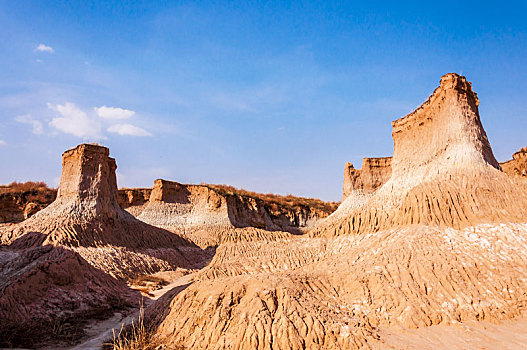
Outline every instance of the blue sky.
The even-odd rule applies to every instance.
[[[340,200],[344,162],[350,161],[360,168],[362,157],[389,156],[393,151],[390,122],[409,113],[427,99],[445,72],[466,74],[480,98],[480,114],[498,161],[506,160],[519,148],[527,145],[527,2],[519,1],[374,2],[236,2],[214,1],[187,2],[135,1],[127,2],[43,1],[0,1],[0,183],[41,179],[56,187],[59,181],[62,152],[82,142],[98,142],[109,147],[118,164],[118,182],[121,187],[151,186],[156,177],[187,183],[224,183],[256,191],[298,195]]]

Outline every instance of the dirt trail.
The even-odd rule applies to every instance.
[[[85,329],[87,335],[84,341],[80,344],[71,348],[74,350],[90,350],[101,349],[105,342],[113,338],[113,333],[118,334],[121,328],[130,325],[132,322],[137,323],[140,315],[140,308],[139,308],[125,312],[117,312],[110,318],[104,321],[98,321],[91,324]],[[153,296],[144,298],[143,307],[146,308],[166,293],[174,288],[192,283],[194,274],[188,274],[177,279],[171,283],[158,290],[152,291]]]

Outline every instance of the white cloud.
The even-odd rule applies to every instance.
[[[0,146],[6,145],[6,142],[4,140],[0,140]]]
[[[119,135],[141,136],[151,136],[153,135],[149,132],[139,127],[129,124],[116,124],[111,126],[106,130],[111,133],[115,133]]]
[[[39,135],[43,133],[43,125],[41,121],[32,118],[31,115],[27,114],[26,115],[22,115],[15,117],[15,121],[19,122],[20,123],[27,124],[32,126],[32,133],[36,135]]]
[[[34,60],[38,63],[43,63],[43,60],[39,59]]]
[[[54,53],[54,49],[51,47],[43,44],[39,44],[35,49],[35,51],[44,52]]]
[[[99,117],[106,119],[115,120],[120,120],[127,119],[131,117],[135,114],[135,111],[120,108],[116,107],[111,107],[104,106],[100,107],[94,107],[94,109]]]
[[[153,136],[150,132],[139,127],[128,123],[116,123],[116,120],[126,119],[132,117],[135,113],[134,111],[113,107],[101,106],[103,107],[94,107],[93,110],[84,111],[71,102],[67,102],[61,106],[60,104],[54,105],[48,103],[48,108],[58,112],[59,115],[52,119],[49,125],[55,129],[64,133],[71,134],[84,139],[98,140],[99,139],[106,139],[103,132],[103,126],[105,123],[107,132],[125,136]],[[24,122],[31,119],[27,116],[21,116],[19,121]]]
[[[57,104],[55,106],[48,103],[48,107],[61,115],[53,118],[49,124],[56,129],[62,132],[76,136],[86,140],[87,139],[105,139],[101,132],[101,124],[95,119],[88,117],[88,115],[74,104],[67,101],[64,105]]]

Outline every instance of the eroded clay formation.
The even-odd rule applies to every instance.
[[[274,215],[265,202],[259,199],[244,195],[226,193],[210,185],[190,185],[159,179],[154,184],[149,200],[140,210],[137,218],[152,225],[183,234],[189,240],[203,247],[219,245],[226,242],[284,238],[289,236],[290,232],[301,233],[300,228],[314,226],[326,213],[321,213],[311,208],[288,212],[283,208],[279,208],[278,214]]]
[[[514,176],[527,177],[527,147],[521,149],[517,152],[513,154],[513,159],[499,164],[504,172],[509,175]]]
[[[502,173],[490,147],[487,137],[481,123],[478,110],[479,101],[470,84],[465,78],[454,74],[449,74],[442,77],[440,85],[425,103],[414,112],[393,122],[394,153],[391,163],[392,173],[390,179],[371,196],[365,196],[360,193],[349,195],[326,224],[313,231],[314,235],[371,232],[411,224],[436,224],[459,228],[481,223],[502,220],[522,223],[526,213],[525,206],[510,206],[511,202],[524,202],[525,198],[520,188],[524,187],[523,183],[515,184],[515,180]],[[488,200],[490,192],[493,200]]]
[[[240,227],[252,227],[270,230],[281,230],[296,234],[304,232],[331,214],[336,208],[337,204],[313,199],[290,196],[268,195],[250,192],[223,185],[189,185],[173,182],[174,184],[191,189],[205,189],[201,191],[196,191],[196,195],[191,198],[196,199],[200,194],[206,195],[210,192],[214,192],[216,197],[221,197],[223,201],[227,203],[236,217],[223,219],[229,221],[229,226]],[[3,185],[0,189],[0,223],[16,223],[28,218],[52,203],[56,199],[57,191],[51,188],[35,189],[21,192]],[[136,217],[141,214],[148,204],[152,188],[126,188],[117,190],[117,201],[121,207]],[[154,225],[158,222],[163,225],[165,220],[155,220],[151,220]],[[170,204],[170,200],[155,200],[155,202],[166,202]],[[194,199],[193,204],[202,202]],[[168,183],[172,182],[164,180],[159,180]],[[174,228],[172,224],[167,228]],[[182,217],[180,221],[186,221]]]
[[[352,163],[346,163],[344,171],[343,192],[342,201],[344,201],[348,196],[354,192],[360,192],[364,194],[371,194],[383,185],[391,176],[391,157],[384,157],[380,158],[363,158],[362,169],[355,169]]]
[[[394,153],[391,178],[370,195],[359,193],[348,197],[334,215],[313,229],[308,237],[270,241],[241,242],[221,244],[210,264],[197,275],[193,284],[184,290],[175,290],[150,308],[147,313],[155,330],[151,342],[172,346],[221,349],[225,347],[261,349],[284,348],[291,349],[396,348],[385,334],[443,324],[442,334],[446,337],[453,324],[481,321],[499,322],[524,315],[526,311],[527,269],[526,180],[509,177],[499,170],[479,118],[477,97],[464,77],[448,73],[427,102],[408,116],[393,122]]]
[[[115,160],[109,157],[109,150],[105,147],[88,144],[83,144],[63,154],[63,170],[56,200],[50,205],[27,220],[17,225],[4,229],[2,236],[2,243],[8,244],[22,237],[28,232],[38,232],[41,236],[41,245],[50,244],[54,245],[65,244],[72,246],[90,246],[106,244],[124,245],[131,248],[150,247],[148,248],[186,245],[185,241],[178,236],[145,224],[139,221],[120,207],[117,200],[117,189],[115,173],[116,167]]]
[[[13,190],[6,186],[0,186],[0,223],[5,223],[20,222],[28,218],[52,203],[56,197],[56,190],[48,188],[39,188],[27,190]]]
[[[53,322],[58,322],[84,315],[98,317],[96,310],[110,310],[114,308],[137,303],[140,296],[128,288],[123,279],[143,273],[150,273],[165,269],[173,269],[179,266],[192,266],[200,257],[200,250],[176,234],[143,223],[122,209],[117,202],[116,170],[115,160],[109,157],[109,149],[98,145],[84,144],[63,153],[63,169],[57,198],[51,205],[19,224],[2,226],[0,238],[3,246],[0,252],[1,269],[0,302],[1,334],[13,333],[23,338],[19,331],[39,331],[46,335]],[[113,258],[120,255],[119,261]]]
[[[107,149],[84,145],[65,154],[65,172],[57,201],[21,224],[1,228],[3,242],[11,246],[1,248],[0,316],[15,328],[15,316],[25,320],[30,310],[39,310],[37,320],[56,316],[62,309],[74,317],[72,294],[85,311],[111,304],[114,295],[123,295],[130,303],[137,297],[119,281],[136,272],[147,273],[187,265],[174,259],[176,252],[190,265],[193,257],[207,258],[207,253],[191,245],[216,245],[211,262],[195,271],[145,310],[151,348],[225,349],[321,349],[406,348],[393,334],[405,335],[426,329],[445,340],[455,330],[489,321],[500,327],[510,319],[525,319],[527,308],[527,179],[504,174],[495,158],[479,117],[477,96],[465,77],[447,73],[429,99],[414,112],[393,122],[394,157],[370,160],[359,170],[348,168],[349,193],[336,212],[302,236],[284,232],[268,209],[251,196],[233,196],[207,185],[186,185],[158,179],[150,193],[127,193],[128,201],[141,219],[160,227],[156,228],[137,220],[119,207],[115,187],[115,163],[108,156]],[[465,331],[466,348],[489,346],[488,339],[478,339]],[[48,306],[49,293],[28,291],[35,284],[47,285],[59,302]],[[129,240],[134,248],[124,248],[115,242]],[[70,266],[83,273],[68,278]],[[423,348],[437,346],[422,337]],[[31,296],[20,301],[19,295]]]
[[[118,189],[118,201],[121,207],[131,213],[132,215],[136,216],[142,211],[142,206],[148,202],[152,189],[150,188],[134,188],[130,189]]]
[[[392,157],[383,157],[379,158],[363,158],[362,169],[355,169],[352,163],[346,162],[344,170],[343,191],[342,202],[351,195],[363,194],[367,195],[371,195],[389,180],[391,176],[391,161]],[[498,164],[503,172],[511,176],[527,176],[527,148],[523,148],[514,154],[512,159]]]

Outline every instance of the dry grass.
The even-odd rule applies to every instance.
[[[107,349],[120,350],[138,350],[145,349],[143,350],[153,349],[156,347],[151,341],[151,334],[145,325],[144,318],[144,308],[141,306],[137,323],[132,320],[131,326],[125,327],[122,325],[118,335],[113,331],[113,340],[109,343],[105,344]]]
[[[313,208],[330,214],[336,210],[339,204],[338,202],[325,202],[319,199],[311,198],[297,197],[290,194],[285,196],[274,194],[263,194],[236,188],[228,185],[223,185],[201,184],[216,190],[223,194],[230,195],[238,195],[250,197],[264,201],[274,210],[278,210],[278,206],[291,209],[308,208]]]
[[[21,193],[33,191],[49,191],[54,189],[49,188],[45,182],[36,182],[32,181],[22,182],[17,182],[15,181],[7,185],[0,185],[0,194],[5,193]]]
[[[146,350],[163,349],[170,350],[168,349],[178,350],[183,349],[183,347],[173,346],[165,346],[154,340],[152,329],[146,325],[144,318],[144,309],[141,305],[137,322],[132,321],[131,325],[127,327],[122,326],[118,334],[116,334],[114,330],[113,339],[109,342],[104,344],[103,348],[107,350]]]
[[[57,193],[56,189],[48,187],[46,183],[42,182],[37,182],[29,181],[24,183],[18,182],[13,182],[8,185],[0,185],[0,196],[7,198],[15,198],[18,203],[23,207],[26,203],[32,202],[44,205],[45,206],[49,204],[55,200]]]

